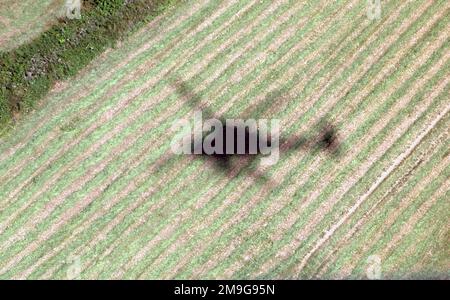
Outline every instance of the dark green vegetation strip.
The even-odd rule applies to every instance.
[[[119,40],[123,38],[168,8],[183,0],[84,0],[80,19],[71,19],[62,18],[52,27],[30,43],[21,46],[8,52],[0,52],[0,133],[13,124],[15,112],[23,113],[33,108],[37,101],[45,95],[56,81],[66,79],[74,75],[108,47],[112,47]]]

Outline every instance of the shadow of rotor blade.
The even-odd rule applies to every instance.
[[[171,80],[171,84],[179,95],[183,99],[195,110],[201,110],[205,119],[217,118],[218,119],[212,111],[208,106],[208,105],[204,103],[199,95],[195,93],[191,87],[184,81],[179,78],[175,78],[177,79]]]

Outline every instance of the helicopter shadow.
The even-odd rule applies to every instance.
[[[262,154],[251,154],[249,150],[250,148],[250,142],[255,134],[259,145],[258,137],[259,137],[258,131],[252,132],[246,128],[244,140],[245,146],[245,153],[236,155],[237,151],[233,152],[235,154],[226,154],[227,139],[224,139],[222,145],[223,149],[218,153],[206,153],[202,147],[205,138],[210,132],[204,133],[201,140],[191,144],[191,153],[195,153],[195,149],[201,149],[201,152],[197,154],[190,154],[202,159],[207,160],[214,168],[218,172],[231,178],[244,171],[248,175],[254,177],[255,180],[262,180],[267,184],[277,186],[276,182],[265,173],[266,168],[259,168],[255,162],[255,159],[260,158]],[[338,158],[340,154],[340,146],[337,128],[328,122],[322,120],[317,125],[320,129],[318,135],[313,139],[298,135],[291,135],[287,137],[282,135],[278,137],[279,145],[279,152],[280,156],[284,156],[296,151],[312,151],[316,149],[327,152],[332,158]],[[198,94],[194,92],[187,82],[176,76],[172,76],[170,83],[178,95],[194,110],[201,110],[206,119],[216,119],[220,121],[222,125],[223,136],[226,136],[227,131],[233,132],[233,138],[236,142],[237,136],[237,130],[235,127],[231,128],[227,125],[223,117],[215,114],[202,99]],[[277,104],[277,100],[281,97],[286,94],[286,90],[277,90],[267,94],[265,98],[261,103],[245,112],[246,115],[258,115],[262,112]],[[273,137],[269,137],[267,142],[270,147]],[[213,140],[211,145],[215,146],[215,140]],[[236,174],[236,167],[240,170]]]

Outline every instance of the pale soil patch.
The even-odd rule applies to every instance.
[[[7,18],[2,16],[0,16],[0,21],[1,25],[6,27],[9,26],[10,22],[11,21]]]

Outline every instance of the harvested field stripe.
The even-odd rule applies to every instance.
[[[423,218],[423,217],[428,211],[436,202],[438,197],[432,197],[432,198],[424,202],[413,215],[409,218],[407,222],[403,223],[403,225],[394,237],[387,243],[387,247],[385,247],[381,253],[381,257],[383,260],[388,257],[393,250],[397,245],[407,234],[416,223]],[[438,191],[440,196],[448,189],[448,185],[443,184]],[[450,158],[443,161],[443,166],[449,166]],[[449,173],[447,168],[446,172],[444,172],[442,178],[448,178]],[[428,198],[429,195],[425,194],[428,190],[424,190],[422,193]],[[432,184],[436,186],[439,181],[435,180]],[[420,195],[418,198],[421,199]]]
[[[437,186],[436,183],[430,185],[425,192],[428,194],[424,197],[422,195],[419,199],[424,202],[422,207],[414,207],[415,209],[419,208],[420,209],[432,204],[431,202],[436,202],[441,195],[445,192],[443,191],[448,191],[448,184],[442,183],[444,178],[445,174],[441,174],[441,175],[438,181],[441,186]],[[362,268],[364,267],[365,261],[361,261],[363,262],[359,262],[358,267],[354,269],[351,278],[360,278],[364,276],[364,271]],[[402,255],[401,256],[405,255],[404,249],[399,245],[396,251],[401,251]],[[385,261],[391,259],[391,256],[386,258],[382,258],[383,264],[383,269],[385,266]],[[394,234],[391,228],[386,236],[390,237]],[[401,224],[396,223],[394,228],[398,229]],[[410,242],[417,244],[421,241],[413,239],[415,240]],[[446,175],[448,178],[448,169]],[[416,235],[416,238],[420,236],[421,235]],[[385,277],[390,278],[389,275]],[[438,204],[434,204],[435,207]],[[405,222],[411,222],[406,220]],[[410,213],[413,214],[413,212]]]
[[[353,182],[357,182],[358,180],[358,178],[363,178],[361,177],[363,173],[359,173],[359,174],[356,178],[355,176]],[[331,205],[331,203],[334,203],[337,199],[333,201],[327,201],[327,205]],[[439,65],[434,68],[435,70],[439,70],[440,65],[439,67]],[[307,232],[308,230],[308,228],[304,228],[303,231]],[[448,59],[449,58],[445,58],[444,62],[446,62]],[[344,193],[344,190],[342,193],[340,191],[339,194],[342,194]],[[350,187],[353,185],[351,184],[347,185]],[[400,104],[398,101],[396,104]],[[315,225],[310,225],[313,226]],[[289,224],[291,224],[290,222]]]
[[[284,230],[288,230],[286,229],[289,228],[289,224],[291,224],[291,222],[288,222],[286,226],[283,225]],[[274,209],[272,208],[270,209],[267,210],[269,211],[274,211]],[[293,215],[296,215],[294,214],[296,213],[292,212]],[[278,229],[281,230],[282,230],[282,228]],[[274,232],[278,232],[280,231],[276,231]],[[257,224],[259,223],[254,223]],[[275,210],[276,212],[276,209]]]

